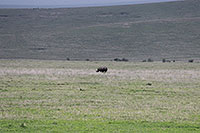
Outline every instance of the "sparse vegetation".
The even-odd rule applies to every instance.
[[[198,61],[200,58],[200,48],[199,46],[200,38],[196,37],[200,34],[199,26],[200,28],[200,1],[196,0],[186,0],[182,1],[163,3],[135,5],[124,6],[102,7],[85,8],[57,9],[0,9],[0,59],[17,59],[15,58],[32,59],[37,59],[66,60],[66,57],[72,60],[79,60],[86,61],[84,59],[109,61],[117,57],[124,57],[132,61],[140,61],[150,56],[155,61],[160,61],[163,56],[167,59],[171,59],[188,61],[191,57]]]

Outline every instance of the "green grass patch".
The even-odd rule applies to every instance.
[[[21,60],[17,67],[15,61],[7,60],[2,60],[0,68],[0,132],[52,132],[119,132],[192,132],[199,131],[199,117],[200,109],[199,90],[200,86],[199,81],[200,79],[199,68],[197,64],[184,63],[180,62],[169,65],[157,62],[153,63],[140,63],[128,62],[124,63],[112,62],[85,62],[45,61]],[[109,71],[105,74],[95,72],[98,63],[109,67]],[[59,64],[69,66],[66,68],[58,68]],[[30,68],[26,67],[29,65],[33,67]],[[81,67],[84,63],[85,67]]]
[[[167,132],[198,132],[200,131],[200,126],[196,124],[183,123],[163,122],[158,122],[138,121],[108,121],[110,120],[105,121],[101,121],[89,120],[85,121],[75,120],[70,121],[64,120],[1,120],[0,123],[0,131],[3,132]]]

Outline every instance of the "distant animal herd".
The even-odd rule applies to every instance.
[[[107,67],[98,67],[96,70],[96,72],[100,72],[105,73],[109,70],[108,69]],[[162,61],[163,63],[166,62],[175,62],[175,60],[170,61],[170,60],[163,59]],[[190,63],[195,62],[193,61],[195,60],[191,59],[187,61]],[[153,62],[153,60],[149,59],[148,58],[147,62]],[[142,61],[145,62],[146,62],[146,60]]]

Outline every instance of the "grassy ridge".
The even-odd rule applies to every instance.
[[[94,60],[110,60],[116,58],[126,58],[130,60],[141,60],[149,58],[156,60],[160,60],[164,58],[174,59],[178,60],[199,59],[200,55],[199,42],[200,41],[198,36],[200,33],[199,29],[200,25],[200,9],[198,0],[185,0],[187,1],[138,5],[123,6],[103,7],[88,8],[56,9],[0,9],[0,58],[15,58],[38,59],[60,59],[83,60],[87,59]]]
[[[84,132],[116,132],[138,131],[151,132],[161,131],[164,132],[199,132],[200,115],[199,117],[200,109],[199,88],[200,72],[199,63],[185,63],[181,62],[171,63],[161,63],[157,62],[151,63],[138,63],[128,62],[124,63],[118,62],[109,62],[59,61],[25,60],[0,60],[0,132],[13,131],[20,132],[49,131],[62,132],[66,131],[77,132],[77,131]],[[95,69],[100,65],[108,66],[109,70],[106,74],[96,73]]]

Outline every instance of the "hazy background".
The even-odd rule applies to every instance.
[[[175,0],[0,0],[0,8],[10,8],[15,7],[13,8],[28,7],[26,8],[33,7],[81,7],[94,6],[98,6],[115,5],[133,4],[147,3],[160,2],[177,1]]]

